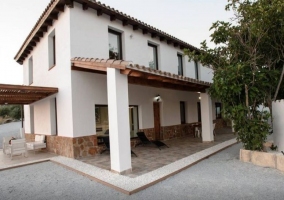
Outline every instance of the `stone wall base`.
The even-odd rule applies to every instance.
[[[94,135],[90,136],[86,136],[73,138],[60,136],[46,135],[47,150],[50,152],[63,156],[71,158],[77,158],[90,156],[94,156],[99,150],[99,148],[97,142],[97,137]],[[36,134],[29,134],[25,133],[26,141],[29,142],[33,142],[35,139],[35,135],[38,135]]]
[[[253,164],[264,167],[276,168],[277,169],[284,172],[284,156],[281,154],[277,152],[263,152],[253,151],[241,149],[240,152],[240,160],[244,162],[250,162]]]

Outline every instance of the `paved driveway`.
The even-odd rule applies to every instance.
[[[93,181],[91,181],[87,178],[50,162],[42,163],[4,171],[0,171],[0,199],[12,199],[27,199],[31,200],[36,199],[94,199],[98,200],[115,199],[129,199],[134,200],[143,199],[164,200],[173,199],[177,200],[190,199],[208,199],[212,200],[217,199],[258,199],[262,199],[266,200],[275,199],[284,199],[284,173],[274,169],[258,167],[248,163],[243,163],[238,160],[238,154],[240,147],[239,143],[199,163],[184,171],[161,182],[147,189],[130,196],[124,194]]]

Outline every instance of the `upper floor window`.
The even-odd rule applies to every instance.
[[[148,47],[149,63],[149,67],[153,69],[156,69],[157,71],[158,67],[158,59],[157,50],[157,46],[156,46],[152,44],[148,43]]]
[[[195,78],[198,79],[199,79],[199,69],[198,62],[196,61],[194,61],[195,67]]]
[[[55,31],[51,32],[48,38],[48,45],[49,61],[49,69],[50,69],[56,65],[56,42]]]
[[[178,63],[178,75],[182,75],[183,77],[183,59],[182,55],[178,54],[177,53]]]
[[[28,63],[28,82],[30,86],[33,82],[33,59],[34,58],[30,57]]]
[[[109,47],[109,58],[111,59],[122,60],[122,46],[121,37],[121,33],[117,32],[113,30],[109,29],[108,31]]]

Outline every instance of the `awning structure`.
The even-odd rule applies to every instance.
[[[164,72],[160,70],[155,70],[148,67],[137,65],[130,64],[130,62],[120,60],[85,58],[76,57],[71,60],[71,66],[72,70],[76,70],[97,73],[106,74],[107,68],[108,67],[120,69],[120,73],[128,76],[128,80],[129,84],[133,84],[162,88],[178,90],[196,92],[205,92],[206,89],[210,87],[211,83],[178,75],[169,73],[170,72]]]
[[[46,87],[30,86],[16,85],[0,84],[0,105],[3,104],[18,104],[22,105],[26,104],[30,104],[47,97],[54,94],[58,92],[58,88]]]

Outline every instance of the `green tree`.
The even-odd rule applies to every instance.
[[[211,40],[216,46],[212,49],[208,47],[205,41],[201,44],[201,52],[191,52],[185,49],[185,53],[189,56],[190,60],[196,59],[201,61],[203,65],[211,66],[214,70],[213,84],[209,90],[210,94],[223,102],[223,111],[225,116],[234,121],[238,139],[243,143],[245,149],[254,150],[262,150],[262,144],[266,139],[270,128],[267,121],[271,114],[260,109],[260,106],[264,105],[269,107],[272,112],[272,101],[284,96],[284,89],[282,81],[284,65],[284,0],[229,0],[225,10],[233,10],[235,16],[230,22],[218,21],[213,24],[210,30],[213,30]]]
[[[0,116],[3,117],[7,116],[9,113],[9,108],[6,106],[0,106]]]
[[[13,118],[14,119],[18,119],[18,121],[21,117],[21,107],[17,105],[14,105],[10,107],[9,116]]]
[[[20,119],[21,117],[21,107],[18,105],[4,105],[0,107],[0,116],[3,117],[10,117],[14,119]]]

